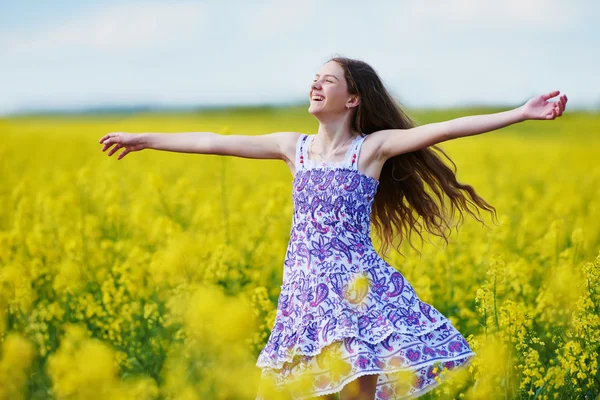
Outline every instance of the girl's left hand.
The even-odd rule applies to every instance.
[[[552,120],[562,115],[562,114],[565,109],[567,101],[567,96],[563,94],[559,98],[557,102],[548,102],[547,100],[561,93],[557,90],[552,92],[534,97],[525,103],[522,107],[522,112],[525,119],[538,120]]]

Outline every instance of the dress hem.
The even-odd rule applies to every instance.
[[[355,335],[351,336],[344,336],[344,334],[333,336],[331,340],[327,341],[319,345],[319,348],[313,352],[304,353],[298,352],[296,350],[298,346],[294,346],[291,358],[287,357],[282,361],[279,360],[275,365],[268,364],[265,362],[257,361],[256,366],[260,368],[268,368],[278,370],[282,368],[284,364],[292,362],[296,356],[305,356],[312,357],[320,354],[324,348],[335,342],[349,338],[356,338],[372,345],[376,345],[384,341],[393,333],[415,336],[421,336],[426,335],[446,324],[453,326],[449,319],[443,319],[433,324],[428,330],[418,334],[415,334],[392,327],[390,331],[382,338],[374,342],[367,340]]]
[[[466,362],[451,369],[453,372],[465,369],[470,366],[477,353],[472,351],[462,355],[449,358],[443,361],[437,360],[420,365],[416,368],[411,367],[397,368],[387,371],[380,370],[362,371],[348,377],[340,383],[338,388],[332,389],[328,389],[322,392],[314,393],[310,395],[298,397],[296,400],[305,400],[317,397],[321,397],[340,392],[344,387],[362,376],[371,375],[391,374],[402,371],[415,371],[435,364],[441,362],[448,362],[466,358]],[[434,389],[446,382],[446,378],[441,378],[440,381],[434,380],[434,382],[422,389],[412,394],[398,398],[394,398],[394,400],[407,400],[417,398]],[[256,400],[265,400],[261,397],[256,397]]]

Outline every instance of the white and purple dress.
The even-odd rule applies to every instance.
[[[339,392],[345,385],[363,375],[379,373],[375,399],[400,399],[417,397],[439,385],[435,378],[443,367],[450,369],[467,365],[475,355],[464,338],[444,315],[431,305],[421,301],[408,281],[376,253],[370,237],[370,213],[379,182],[356,169],[361,147],[367,135],[356,136],[342,161],[325,163],[308,159],[306,148],[315,135],[302,134],[296,146],[296,174],[293,180],[293,199],[294,211],[277,312],[270,336],[256,363],[262,370],[262,377],[271,376],[281,388],[302,374],[311,374],[312,390],[309,397],[304,393],[296,395],[297,400]],[[327,346],[329,355],[334,354],[341,360],[333,368],[321,356]],[[397,371],[410,371],[412,379],[399,381]],[[269,400],[262,397],[260,388],[256,400]]]

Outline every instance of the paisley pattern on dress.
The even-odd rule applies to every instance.
[[[292,195],[294,210],[277,312],[271,334],[256,363],[262,370],[262,377],[273,379],[278,387],[290,389],[289,383],[300,376],[311,376],[312,387],[309,392],[292,393],[295,400],[338,392],[350,381],[367,374],[379,374],[375,399],[397,399],[417,397],[440,384],[435,378],[444,366],[449,369],[468,365],[475,355],[464,338],[444,315],[431,305],[421,301],[412,286],[403,276],[376,253],[370,238],[370,214],[379,181],[358,171],[357,160],[366,135],[357,136],[350,145],[342,162],[320,163],[307,158],[306,146],[315,135],[303,135],[299,139],[296,150],[296,174],[294,178]],[[410,380],[399,379],[398,371],[410,371]],[[335,368],[331,366],[331,355],[335,355]],[[256,400],[263,400],[260,389]]]

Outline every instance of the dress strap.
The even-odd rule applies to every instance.
[[[348,167],[355,170],[358,170],[358,160],[363,143],[367,136],[368,135],[362,134],[356,138],[352,143],[352,147],[347,156],[348,160],[346,162]]]
[[[296,170],[306,167],[306,158],[307,160],[306,151],[306,143],[308,138],[308,134],[301,134],[297,142],[296,147],[296,157],[295,162]]]

